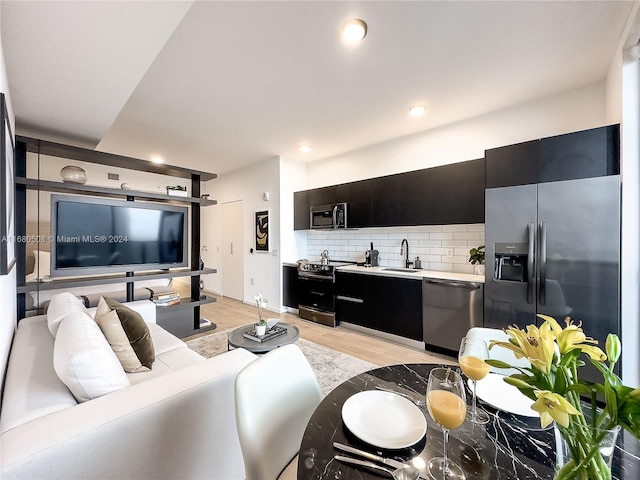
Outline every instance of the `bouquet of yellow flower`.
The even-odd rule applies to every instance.
[[[497,368],[515,368],[520,372],[504,378],[506,382],[518,388],[521,392],[534,401],[532,409],[539,412],[543,429],[554,420],[569,449],[571,459],[557,471],[556,479],[567,480],[577,478],[582,479],[603,480],[612,478],[610,468],[602,459],[599,448],[606,431],[621,427],[632,433],[636,438],[640,438],[640,388],[633,389],[623,385],[621,380],[614,372],[614,367],[621,354],[621,345],[617,335],[609,334],[606,341],[606,355],[597,345],[597,341],[585,335],[580,324],[576,325],[568,316],[565,320],[567,326],[563,329],[554,318],[544,315],[537,315],[545,321],[539,328],[531,324],[524,331],[514,326],[505,329],[509,337],[509,342],[491,341],[489,349],[498,346],[511,350],[518,359],[526,357],[532,366],[524,368],[515,367],[498,360],[486,360],[487,363]],[[580,379],[578,369],[586,364],[580,358],[584,353],[603,376],[603,383],[595,383]],[[604,406],[598,409],[598,397],[604,400]],[[586,396],[588,400],[583,402],[580,396]]]

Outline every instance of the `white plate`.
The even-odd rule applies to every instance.
[[[352,433],[362,440],[372,445],[386,449],[397,449],[409,447],[419,442],[425,435],[427,426],[425,416],[417,406],[407,399],[393,393],[372,390],[360,392],[347,399],[342,408],[342,418],[345,425]]]
[[[540,414],[529,407],[535,402],[523,394],[515,387],[504,382],[504,376],[496,373],[489,373],[485,378],[477,382],[477,397],[494,408],[515,414],[528,417],[538,417]],[[473,392],[473,383],[469,380],[469,387]]]

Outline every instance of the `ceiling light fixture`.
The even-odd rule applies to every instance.
[[[152,163],[160,164],[164,163],[164,159],[162,157],[155,155],[150,157],[150,159]]]
[[[311,151],[311,146],[307,144],[304,144],[299,146],[299,151],[303,153],[307,153]]]
[[[417,117],[423,115],[426,111],[426,106],[424,105],[415,105],[410,108],[409,112],[410,116]]]
[[[359,19],[352,19],[344,24],[342,28],[342,36],[343,40],[347,43],[352,44],[356,43],[364,39],[367,33],[367,24],[363,20]]]

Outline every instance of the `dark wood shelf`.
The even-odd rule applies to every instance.
[[[28,282],[21,286],[17,286],[17,293],[25,293],[35,291],[42,291],[105,284],[124,283],[165,278],[190,277],[217,273],[217,270],[212,268],[206,268],[202,270],[191,270],[186,268],[164,271],[138,272],[131,276],[126,276],[126,274],[118,274],[77,278],[70,279],[64,277],[54,278],[50,281],[42,282],[44,281]]]
[[[167,306],[160,306],[156,305],[156,308],[165,311],[169,312],[173,310],[178,310],[183,308],[187,308],[191,309],[196,306],[200,306],[217,302],[217,300],[215,297],[211,297],[206,296],[197,300],[189,298],[181,298],[179,303],[173,305]]]
[[[217,178],[216,174],[198,171],[186,168],[162,164],[156,164],[150,161],[82,148],[43,140],[20,136],[16,136],[16,142],[24,142],[27,152],[67,159],[104,165],[159,174],[188,179],[198,176],[204,182]]]
[[[131,190],[119,189],[81,184],[69,183],[20,177],[16,178],[16,185],[23,185],[30,190],[43,190],[60,193],[65,193],[80,194],[107,197],[133,197],[138,199],[155,200],[171,203],[180,203],[199,204],[203,206],[217,205],[216,200],[177,196],[157,193]]]

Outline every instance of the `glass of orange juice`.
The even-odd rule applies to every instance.
[[[472,406],[468,416],[469,420],[476,424],[485,424],[489,422],[489,416],[484,410],[477,407],[476,386],[476,382],[486,377],[489,372],[490,367],[484,360],[489,358],[488,348],[486,342],[480,339],[470,338],[466,337],[462,339],[458,358],[460,367],[462,371],[473,383],[473,393]]]
[[[437,480],[443,479],[450,480],[466,480],[466,475],[459,465],[448,459],[447,452],[448,435],[450,430],[460,427],[464,422],[466,415],[466,403],[465,390],[462,377],[456,372],[449,368],[435,368],[430,371],[427,389],[426,398],[427,408],[431,417],[442,427],[444,438],[444,452],[443,457],[437,457],[430,460],[428,466],[430,475]]]

